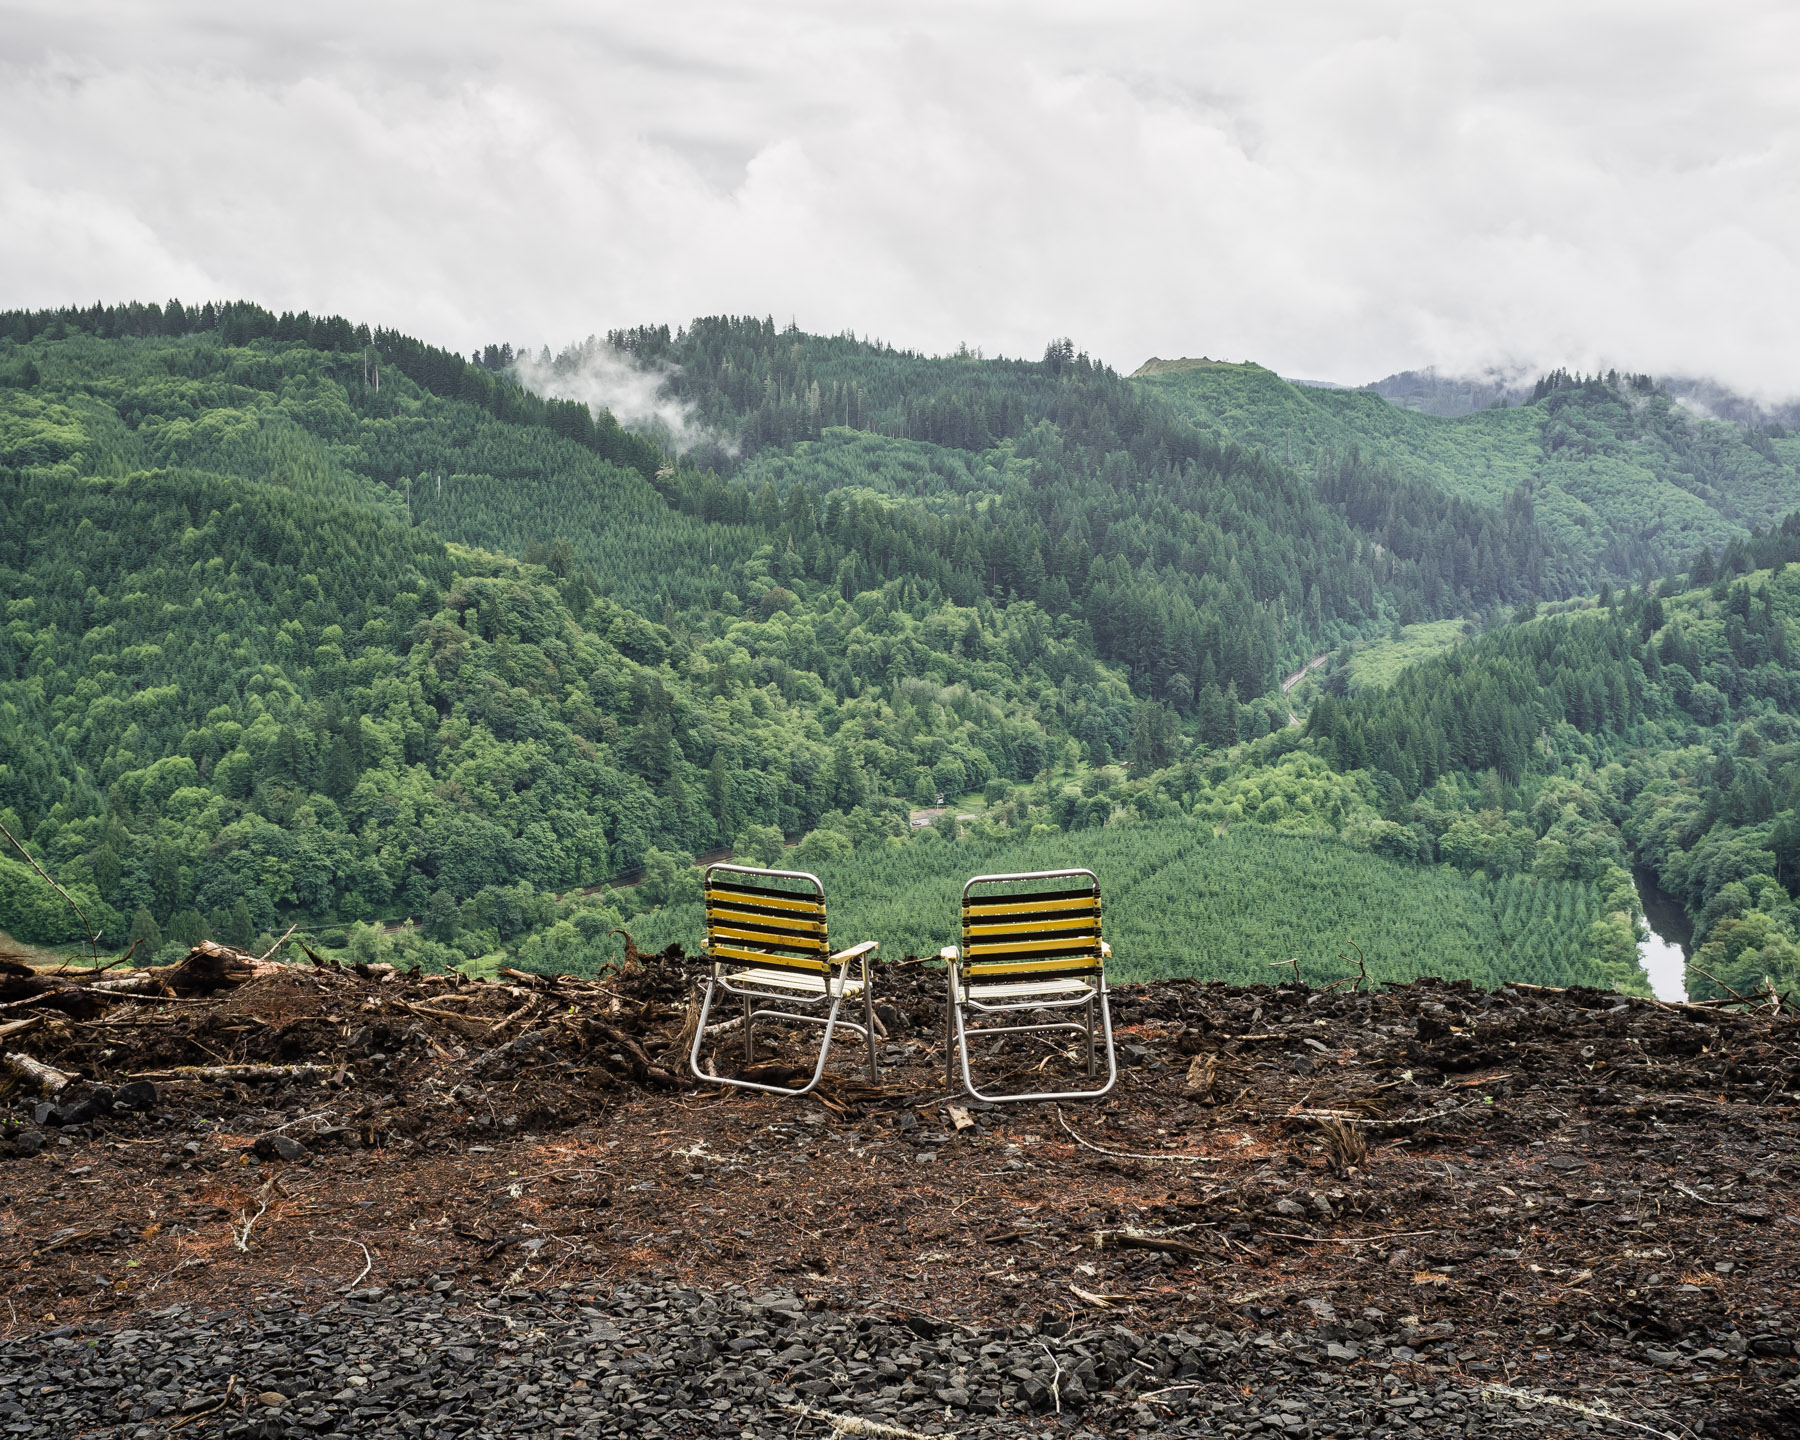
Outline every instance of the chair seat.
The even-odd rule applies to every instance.
[[[811,974],[803,972],[760,968],[749,968],[726,972],[724,978],[728,983],[754,985],[765,988],[782,989],[801,994],[821,996],[826,994],[826,977],[822,974]],[[863,980],[850,978],[846,975],[831,993],[849,996],[860,994],[864,986]]]
[[[976,984],[965,987],[962,992],[968,999],[980,1001],[1017,999],[1021,1000],[1033,997],[1064,997],[1093,992],[1095,987],[1089,980],[1078,978],[1044,978],[1046,979],[994,984]]]

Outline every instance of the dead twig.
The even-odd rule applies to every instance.
[[[171,1424],[169,1428],[170,1432],[181,1429],[188,1425],[210,1416],[225,1408],[234,1393],[237,1376],[234,1374],[229,1377],[225,1393],[216,1404],[201,1410],[194,1411]]]
[[[320,1081],[335,1075],[337,1071],[334,1066],[319,1064],[223,1064],[211,1066],[186,1066],[157,1071],[135,1073],[132,1079],[166,1080],[195,1079],[213,1081],[264,1081],[286,1079]]]
[[[1120,1248],[1139,1248],[1189,1258],[1200,1257],[1205,1253],[1201,1248],[1188,1242],[1130,1227],[1113,1230],[1096,1230],[1091,1233],[1095,1249]]]
[[[1361,949],[1354,940],[1347,940],[1346,944],[1356,951],[1358,972],[1356,976],[1344,977],[1324,987],[1323,993],[1329,993],[1343,985],[1349,985],[1355,992],[1370,982],[1366,967],[1366,960]],[[1348,962],[1349,957],[1341,951],[1336,954],[1338,959]]]
[[[1398,1232],[1369,1236],[1332,1237],[1308,1236],[1284,1232],[1264,1231],[1265,1236],[1301,1241],[1307,1243],[1352,1244],[1372,1243],[1400,1238],[1416,1238],[1440,1233],[1434,1229],[1415,1232]],[[1260,1294],[1273,1292],[1256,1292]]]
[[[1741,995],[1723,981],[1689,959],[1689,966],[1727,992],[1733,1001],[1747,1005],[1752,1004],[1751,1000]]]
[[[1063,1129],[1082,1147],[1111,1157],[1151,1161],[1164,1161],[1182,1163],[1217,1163],[1221,1157],[1200,1155],[1144,1154],[1111,1150],[1088,1141],[1074,1131],[1063,1116],[1061,1110],[1057,1106],[1057,1118]]]
[[[363,1252],[365,1259],[365,1265],[355,1278],[348,1284],[347,1289],[354,1289],[372,1270],[372,1256],[367,1246],[362,1241],[348,1240],[344,1243],[352,1243],[357,1245]]]
[[[1546,1392],[1503,1385],[1490,1385],[1482,1387],[1481,1396],[1484,1401],[1490,1402],[1495,1399],[1504,1399],[1525,1407],[1544,1405],[1576,1412],[1586,1417],[1625,1427],[1668,1440],[1679,1440],[1673,1432],[1659,1429],[1615,1414],[1609,1410],[1585,1404]]]
[[[247,1207],[239,1212],[239,1218],[242,1222],[241,1232],[235,1225],[231,1227],[234,1247],[242,1252],[248,1253],[248,1240],[255,1223],[267,1212],[273,1196],[281,1193],[277,1177],[272,1174],[258,1193],[258,1207],[254,1215],[250,1214]]]
[[[298,922],[294,922],[288,929],[271,947],[256,958],[259,962],[266,961],[278,951],[296,931]]]

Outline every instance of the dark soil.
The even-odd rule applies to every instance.
[[[398,1434],[828,1433],[783,1405],[806,1405],[929,1433],[1635,1434],[1613,1420],[1540,1403],[1548,1394],[1676,1436],[1800,1434],[1795,1198],[1800,1019],[1517,986],[1493,994],[1428,980],[1370,995],[1173,981],[1115,992],[1122,1077],[1104,1101],[986,1108],[944,1092],[940,980],[917,962],[882,970],[882,1084],[866,1084],[860,1040],[843,1036],[822,1094],[793,1101],[700,1087],[685,1073],[686,969],[674,955],[644,959],[601,984],[509,975],[501,985],[314,966],[223,976],[132,1001],[36,1003],[0,1017],[44,1016],[0,1044],[81,1077],[54,1101],[16,1091],[0,1133],[1,1428],[16,1434]],[[977,1066],[992,1083],[1079,1082],[1079,1066],[1043,1039],[1013,1039]],[[180,1066],[318,1065],[301,1080],[210,1082]],[[797,1065],[815,1034],[763,1029],[756,1064]],[[718,1037],[718,1064],[743,1065],[741,1034]]]

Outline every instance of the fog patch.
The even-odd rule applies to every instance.
[[[580,401],[597,414],[604,408],[624,427],[647,434],[668,451],[682,455],[701,447],[736,457],[736,444],[702,421],[693,402],[677,394],[673,385],[680,372],[678,367],[642,363],[594,336],[551,357],[547,348],[535,358],[523,352],[513,360],[513,371],[525,388],[544,397]]]
[[[1739,393],[1710,378],[1685,376],[1660,376],[1657,382],[1659,387],[1687,411],[1703,419],[1733,422],[1752,428],[1800,428],[1800,397],[1770,404],[1766,398]]]

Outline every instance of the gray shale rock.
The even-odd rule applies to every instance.
[[[277,1132],[258,1137],[252,1146],[256,1155],[266,1161],[278,1160],[291,1163],[307,1159],[311,1153],[305,1145],[292,1137]]]
[[[174,1307],[107,1334],[66,1327],[0,1345],[0,1435],[28,1440],[78,1435],[153,1440],[183,1418],[184,1439],[385,1440],[419,1436],[666,1437],[821,1437],[829,1421],[802,1421],[802,1408],[973,1439],[1038,1433],[1047,1421],[1080,1436],[1473,1435],[1493,1417],[1469,1382],[1446,1379],[1422,1391],[1340,1343],[1321,1344],[1325,1358],[1295,1347],[1296,1336],[1239,1333],[1202,1326],[1143,1336],[1119,1324],[975,1327],[812,1308],[798,1296],[632,1284],[595,1296],[567,1290],[470,1294],[439,1278],[406,1293],[364,1289],[309,1314],[277,1300],[255,1313],[216,1316]]]

